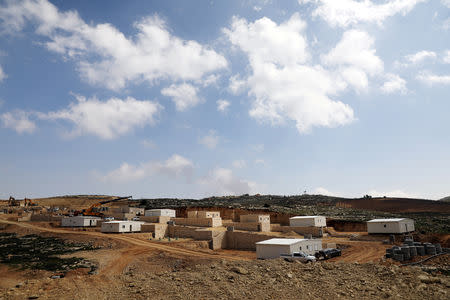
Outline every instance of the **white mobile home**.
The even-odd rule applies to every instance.
[[[412,232],[415,230],[414,224],[414,220],[406,218],[394,218],[390,219],[374,219],[367,222],[367,228],[369,234],[375,234],[379,233],[388,234],[398,234]]]
[[[101,218],[93,216],[73,216],[71,217],[66,217],[61,219],[61,226],[64,227],[93,227],[97,226],[97,221],[101,220]]]
[[[176,216],[176,211],[172,209],[152,209],[148,210],[145,210],[145,216],[166,216],[175,218]]]
[[[289,218],[290,226],[295,227],[326,227],[326,218],[323,216],[297,216]]]
[[[121,233],[136,232],[140,232],[141,230],[141,225],[145,223],[144,222],[132,221],[111,221],[107,222],[103,222],[101,228],[101,232],[110,233]]]
[[[314,255],[317,251],[322,250],[322,239],[294,239],[275,238],[259,242],[256,243],[256,253],[258,259],[265,259],[278,258],[282,254],[291,254],[295,252],[303,252],[307,254]]]

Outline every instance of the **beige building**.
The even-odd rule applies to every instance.
[[[256,243],[256,253],[258,259],[266,259],[279,258],[281,254],[291,254],[295,252],[303,252],[310,255],[314,255],[318,251],[322,250],[322,239],[305,239],[273,238],[268,240],[267,240]]]
[[[297,216],[289,218],[289,222],[291,227],[326,227],[326,218],[323,216]]]
[[[215,218],[219,217],[220,219],[220,212],[206,211],[188,211],[188,218]]]
[[[269,222],[270,224],[270,215],[262,215],[254,214],[251,214],[247,215],[240,215],[240,222],[245,223],[254,223]]]
[[[414,224],[414,220],[406,218],[393,218],[389,219],[374,219],[367,222],[367,228],[369,234],[378,234],[376,233],[385,234],[398,234],[412,232],[415,230]]]
[[[149,210],[145,210],[145,216],[157,216],[174,217],[172,218],[176,217],[176,211],[172,209],[151,209]]]

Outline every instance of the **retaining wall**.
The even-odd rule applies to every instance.
[[[173,221],[174,219],[176,225],[196,226],[203,227],[218,227],[222,226],[222,220],[220,217],[216,218],[173,218]]]
[[[168,225],[166,224],[153,223],[151,224],[146,223],[141,225],[141,232],[149,232],[154,233],[154,238],[163,238],[167,235],[168,231]]]
[[[292,231],[302,235],[309,234],[310,234],[314,237],[323,237],[323,229],[324,228],[311,226],[309,227],[286,226],[282,226],[279,224],[271,224],[271,231],[276,232],[284,232],[284,233]]]

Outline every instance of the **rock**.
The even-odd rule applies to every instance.
[[[291,273],[288,273],[286,276],[291,279],[293,276]]]
[[[418,278],[421,282],[428,284],[439,283],[441,283],[441,279],[440,278],[432,277],[424,275],[419,275]]]
[[[241,267],[234,267],[230,270],[232,271],[239,274],[245,275],[249,273],[248,270],[245,269]]]

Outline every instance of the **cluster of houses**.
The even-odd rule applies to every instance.
[[[145,210],[141,208],[117,208],[111,211],[115,217],[123,220],[109,220],[91,216],[77,216],[62,218],[61,227],[101,227],[101,232],[108,233],[151,232],[154,238],[163,238],[170,234],[181,237],[183,236],[203,239],[206,232],[202,228],[209,227],[206,233],[212,233],[209,237],[214,238],[213,232],[223,233],[236,231],[261,232],[253,244],[258,258],[275,258],[283,254],[291,254],[295,252],[303,252],[307,254],[314,254],[322,249],[322,236],[327,225],[325,216],[294,216],[289,219],[289,226],[282,226],[270,223],[270,215],[258,214],[239,215],[239,222],[222,219],[219,212],[213,211],[188,211],[186,218],[177,217],[174,209],[155,209]],[[400,234],[414,231],[414,220],[398,217],[397,219],[375,219],[367,222],[368,234]],[[293,231],[309,238],[277,238],[278,234],[271,234],[271,232],[291,232]]]

